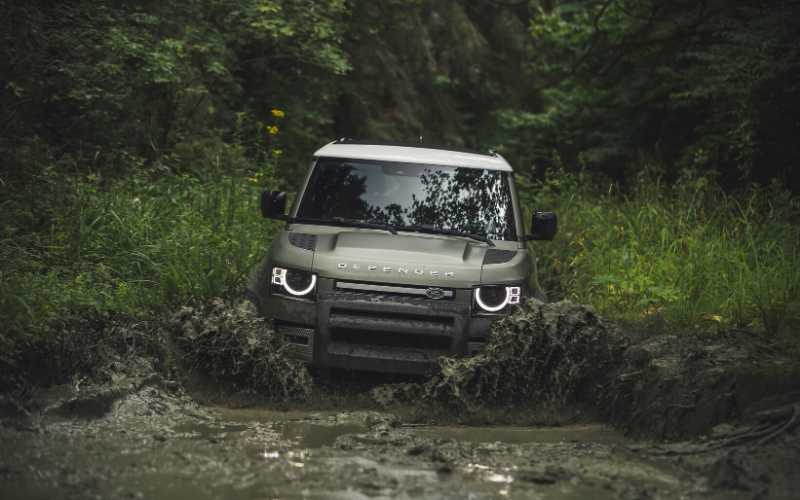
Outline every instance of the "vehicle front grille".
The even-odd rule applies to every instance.
[[[319,298],[318,313],[318,335],[323,344],[325,355],[348,356],[360,346],[383,354],[374,354],[379,358],[401,360],[412,352],[433,363],[440,356],[463,352],[466,347],[466,330],[469,317],[469,306],[455,301],[431,300],[409,300],[397,297],[367,297],[346,293],[322,293]]]
[[[353,330],[342,328],[330,328],[331,341],[349,344],[389,347],[395,347],[412,349],[443,350],[449,349],[452,341],[450,337],[431,335],[410,334],[391,332],[380,330],[373,331],[369,330]]]
[[[384,284],[344,281],[335,281],[334,287],[335,291],[340,292],[357,295],[372,296],[376,295],[389,297],[406,298],[417,300],[433,300],[454,301],[456,293],[454,289],[438,287],[427,287],[399,284]],[[429,289],[437,289],[442,291],[443,295],[440,299],[432,299],[427,293]]]
[[[486,342],[482,341],[469,341],[467,347],[467,351],[469,356],[474,356],[482,352],[486,345]]]
[[[278,325],[278,333],[282,336],[287,353],[290,357],[310,362],[312,361],[314,341],[314,328],[306,328],[284,325]]]

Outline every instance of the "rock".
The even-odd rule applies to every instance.
[[[547,474],[536,474],[531,473],[527,474],[522,474],[520,477],[521,480],[537,484],[553,484],[556,482],[556,478]]]
[[[724,423],[720,423],[711,429],[711,436],[712,438],[716,436],[729,433],[735,430],[737,428],[732,425]]]
[[[408,451],[407,454],[411,456],[417,456],[425,452],[429,449],[428,445],[421,444],[416,446]]]

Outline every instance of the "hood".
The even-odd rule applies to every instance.
[[[463,238],[436,235],[404,234],[393,235],[389,233],[358,231],[344,231],[337,233],[319,234],[313,259],[313,269],[320,277],[389,283],[398,283],[427,286],[467,288],[480,283],[482,261],[488,246],[480,242],[471,243]]]

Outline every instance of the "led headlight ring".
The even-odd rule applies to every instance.
[[[520,287],[505,287],[506,295],[504,301],[500,304],[494,307],[486,305],[482,300],[480,296],[481,289],[479,286],[476,290],[475,297],[477,304],[484,310],[488,312],[496,312],[501,310],[509,304],[518,304],[520,299]]]
[[[273,268],[272,279],[272,284],[281,285],[289,294],[296,296],[302,296],[306,295],[312,291],[316,284],[316,275],[312,274],[311,277],[311,282],[308,288],[304,290],[296,290],[291,287],[286,279],[288,271],[287,269],[279,268]]]
[[[505,298],[502,303],[497,306],[489,306],[483,302],[480,295],[481,291],[481,288],[477,288],[475,297],[476,301],[481,308],[486,311],[491,312],[496,312],[501,310],[509,303],[510,297],[509,289],[505,288],[506,294]]]

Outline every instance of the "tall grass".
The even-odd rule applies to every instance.
[[[281,223],[263,219],[258,210],[260,191],[278,186],[274,175],[279,155],[274,134],[266,145],[260,136],[248,149],[237,133],[233,143],[220,143],[206,151],[207,167],[201,172],[182,173],[178,157],[169,168],[159,164],[144,170],[140,159],[127,162],[132,174],[109,180],[96,173],[64,173],[64,167],[41,160],[47,156],[33,147],[15,151],[17,158],[28,163],[0,183],[2,205],[0,220],[0,360],[9,360],[9,354],[52,336],[64,322],[121,312],[126,313],[141,312],[169,305],[197,303],[209,297],[237,298],[250,269],[264,256]]]
[[[728,195],[709,178],[687,168],[673,185],[664,183],[656,166],[646,163],[630,188],[624,189],[617,184],[593,182],[585,173],[547,172],[539,176],[518,177],[527,218],[532,210],[557,212],[560,227],[554,242],[536,243],[541,277],[552,299],[565,298],[595,305],[602,314],[615,318],[639,318],[659,313],[673,324],[711,330],[738,327],[752,327],[773,335],[783,335],[797,341],[800,311],[800,204],[776,183],[766,188],[753,185]]]

